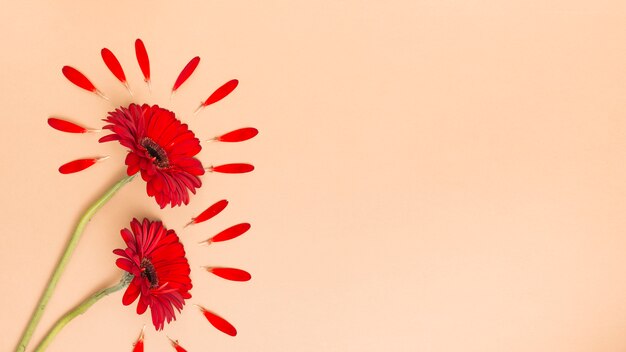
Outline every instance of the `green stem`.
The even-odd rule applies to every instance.
[[[114,286],[100,290],[88,298],[80,304],[60,318],[51,329],[34,351],[39,352],[44,351],[52,341],[57,334],[73,319],[79,315],[85,312],[95,303],[102,298],[112,293],[120,290],[126,287],[132,279],[132,276],[126,272],[118,284]]]
[[[124,177],[124,178],[116,183],[91,205],[81,217],[56,267],[53,272],[45,289],[17,346],[16,352],[23,352],[27,347],[48,303],[65,268],[68,263],[71,256],[77,245],[86,226],[94,215],[107,201],[111,199],[116,192],[133,179],[134,175]]]

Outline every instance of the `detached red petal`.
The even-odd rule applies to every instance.
[[[172,345],[176,351],[177,352],[187,352],[187,350],[180,346],[178,342],[179,341],[174,340],[170,338],[170,341]]]
[[[237,331],[235,327],[223,318],[210,311],[209,311],[202,307],[199,308],[208,321],[217,329],[226,334],[232,336],[237,336]]]
[[[150,67],[149,58],[144,44],[141,39],[137,39],[135,43],[135,48],[137,60],[143,75],[146,82],[150,82]]]
[[[60,131],[70,133],[84,133],[88,132],[88,129],[74,123],[64,120],[52,117],[48,119],[48,124],[53,128]]]
[[[194,218],[192,218],[192,221],[186,225],[197,224],[208,220],[217,215],[222,211],[223,211],[228,204],[228,200],[220,200],[206,209],[201,214]]]
[[[242,223],[230,227],[224,230],[206,241],[210,243],[215,242],[221,242],[233,239],[240,236],[249,230],[252,226],[248,223]]]
[[[144,329],[142,329],[141,333],[138,339],[134,345],[132,352],[143,352],[144,350]]]
[[[88,91],[96,93],[98,91],[89,79],[83,74],[74,68],[70,66],[65,66],[62,68],[62,72],[67,79],[72,83],[81,88]]]
[[[197,57],[197,56],[190,60],[190,61],[183,69],[179,75],[172,89],[172,92],[175,92],[191,75],[194,72],[198,65],[200,61],[200,57]]]
[[[234,268],[218,267],[208,267],[207,270],[217,276],[227,280],[236,281],[248,281],[251,279],[251,275],[246,271],[239,269]]]
[[[101,51],[101,55],[106,65],[116,78],[122,83],[126,83],[126,77],[120,63],[113,53],[107,48],[103,48]]]
[[[102,158],[91,158],[89,159],[81,159],[72,161],[65,164],[59,167],[59,172],[63,174],[69,174],[81,171],[93,165]]]
[[[213,92],[209,97],[202,105],[204,107],[212,104],[217,102],[221,100],[231,93],[238,85],[238,79],[233,79],[224,84]]]
[[[210,171],[222,173],[235,174],[242,173],[246,173],[250,172],[254,170],[254,166],[250,164],[244,163],[235,163],[231,164],[227,164],[216,166],[211,166]]]
[[[232,131],[222,135],[215,138],[217,141],[226,142],[240,142],[248,140],[254,137],[258,134],[258,130],[256,128],[248,127],[247,128],[243,128]]]

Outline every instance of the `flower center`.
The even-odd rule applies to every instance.
[[[142,274],[141,272],[142,277],[146,278],[150,283],[150,288],[152,289],[158,287],[159,280],[156,274],[156,271],[152,263],[147,258],[143,258],[141,262],[141,268]]]
[[[167,154],[163,148],[151,139],[148,137],[144,137],[141,141],[141,145],[145,148],[149,155],[154,159],[154,163],[157,167],[161,168],[165,168],[169,167],[169,160]]]

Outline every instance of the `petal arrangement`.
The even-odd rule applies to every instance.
[[[116,260],[116,266],[134,276],[122,298],[123,305],[129,305],[138,300],[136,312],[141,315],[149,308],[155,330],[163,330],[165,324],[176,320],[176,311],[181,312],[187,300],[191,298],[192,283],[190,277],[190,268],[183,245],[175,231],[166,229],[160,221],[141,220],[133,219],[129,228],[121,229],[121,235],[128,248],[114,250],[114,253],[121,257]],[[200,305],[196,305],[208,322],[221,332],[231,336],[237,336],[237,329],[223,317]],[[248,272],[237,268],[206,266],[205,270],[222,279],[241,282],[249,281],[252,277]],[[199,224],[219,214],[229,203],[225,200],[221,200],[210,206],[188,224]],[[214,239],[222,235],[221,242],[240,236],[251,228],[247,222],[234,227],[240,228],[235,235],[224,236],[225,230],[201,243],[219,242]],[[133,351],[143,351],[144,336],[143,331],[135,344]],[[177,341],[171,340],[172,346],[178,351],[184,351]]]
[[[201,142],[187,124],[178,119],[174,112],[158,105],[134,102],[122,106],[114,103],[115,108],[107,113],[103,125],[97,128],[88,127],[64,118],[50,117],[47,122],[53,129],[70,134],[109,133],[98,139],[100,143],[116,141],[128,151],[125,158],[126,175],[107,190],[89,206],[79,219],[17,345],[16,352],[25,352],[59,281],[89,221],[122,187],[131,182],[138,173],[145,182],[147,195],[154,198],[160,208],[188,205],[191,197],[202,185],[201,177],[208,172],[231,174],[249,173],[255,168],[249,163],[230,163],[205,167],[197,157],[202,148]],[[126,246],[112,251],[117,255],[116,266],[124,271],[120,281],[116,285],[99,290],[59,318],[37,346],[36,351],[44,351],[60,331],[73,319],[82,314],[97,301],[110,294],[125,289],[122,299],[123,305],[128,306],[137,301],[136,311],[140,316],[149,310],[153,326],[158,332],[177,319],[192,296],[191,268],[181,238],[174,230],[166,228],[162,221],[132,218],[130,226],[120,231]],[[114,104],[84,73],[72,66],[63,66],[62,73],[72,84]],[[121,83],[133,98],[134,94],[121,63],[111,50],[104,47],[101,51],[102,60],[117,81]],[[252,275],[238,268],[219,266],[204,266],[202,270],[222,279],[239,282],[249,281]],[[197,303],[198,311],[213,327],[227,335],[237,336],[237,329],[223,317]],[[251,227],[249,223],[238,223],[198,243],[207,245],[232,240],[246,233]],[[230,143],[248,141],[259,133],[254,127],[243,127],[211,138],[206,141]],[[147,87],[150,91],[152,81],[149,55],[143,42],[138,38],[135,42],[136,59]],[[218,87],[198,106],[195,113],[223,99],[234,91],[239,82],[235,78]],[[76,159],[61,165],[58,170],[62,174],[74,174],[109,158],[109,156]],[[220,214],[228,205],[228,200],[220,200],[192,218],[184,227],[203,223]],[[199,67],[200,57],[196,56],[190,60],[177,77],[171,89],[172,97]],[[133,347],[133,352],[144,352],[144,330]],[[177,341],[170,339],[172,347],[177,351],[186,351]]]
[[[245,173],[253,171],[254,167],[247,163],[235,163],[206,167],[195,157],[202,149],[200,141],[189,127],[178,119],[174,112],[155,105],[133,103],[127,106],[120,106],[109,113],[103,121],[107,124],[100,129],[93,129],[56,117],[48,118],[48,125],[60,131],[70,133],[87,133],[107,130],[112,133],[99,139],[100,143],[116,141],[129,150],[125,161],[128,176],[140,173],[145,183],[148,196],[154,197],[161,209],[168,205],[172,207],[189,204],[191,194],[203,185],[200,178],[206,171],[222,173]],[[70,66],[64,66],[62,72],[71,83],[106,100],[111,100],[101,91],[80,71]],[[101,52],[102,59],[115,78],[132,94],[129,82],[120,62],[110,49],[103,48]],[[258,129],[251,127],[245,127],[215,137],[209,140],[221,142],[243,142],[258,135]],[[151,80],[150,60],[144,42],[138,38],[135,43],[136,58],[146,83],[150,88]],[[221,100],[233,92],[238,85],[238,80],[233,79],[220,86],[201,103],[196,112]],[[75,160],[61,166],[58,171],[65,174],[79,172],[107,158],[98,157]],[[200,57],[196,56],[190,60],[182,70],[171,88],[172,95],[186,82],[199,66]]]

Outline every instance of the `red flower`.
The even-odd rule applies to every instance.
[[[116,261],[116,265],[134,276],[123,297],[122,301],[124,305],[130,305],[139,297],[137,308],[137,314],[143,314],[149,306],[153,323],[157,330],[163,329],[165,321],[168,323],[175,319],[174,307],[180,312],[185,304],[185,300],[191,298],[189,291],[192,287],[189,264],[185,256],[185,250],[174,230],[167,230],[160,221],[150,221],[145,219],[140,223],[137,219],[133,219],[130,224],[131,230],[127,229],[120,230],[122,237],[128,247],[124,250],[118,248],[113,252],[120,256]]]
[[[173,112],[156,106],[131,104],[128,108],[121,107],[110,113],[104,121],[110,123],[102,128],[114,132],[101,138],[99,142],[106,142],[116,140],[122,145],[130,149],[125,162],[127,166],[127,174],[132,175],[140,171],[142,177],[147,183],[147,194],[154,197],[162,209],[169,203],[172,207],[183,204],[189,204],[189,191],[195,194],[195,190],[200,187],[202,183],[198,177],[206,173],[200,161],[193,157],[201,151],[200,142],[188,128],[186,124],[180,123]]]

